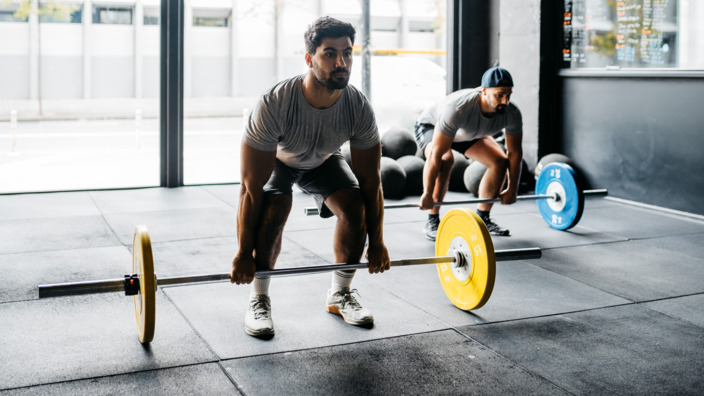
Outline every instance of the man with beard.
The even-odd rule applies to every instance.
[[[249,305],[245,318],[245,333],[257,337],[272,337],[274,333],[269,294],[269,278],[257,275],[255,271],[273,269],[281,249],[283,229],[292,206],[292,187],[294,183],[315,198],[322,217],[337,216],[337,222],[333,237],[334,256],[337,263],[359,263],[368,237],[367,257],[369,273],[379,273],[389,268],[389,256],[383,240],[383,201],[380,172],[381,143],[373,111],[362,93],[348,84],[352,63],[352,54],[355,32],[351,24],[323,16],[309,26],[305,34],[307,72],[279,83],[263,95],[255,106],[246,125],[241,150],[241,187],[237,220],[238,251],[232,262],[231,283],[253,283]],[[356,300],[350,287],[355,271],[334,271],[325,306],[328,312],[340,315],[347,323],[360,326],[372,326],[373,315]],[[350,145],[352,162],[351,169],[340,152],[340,146],[348,140]]]
[[[512,93],[513,81],[508,71],[499,67],[488,69],[483,75],[480,87],[473,89],[463,89],[450,94],[439,103],[423,111],[416,120],[415,135],[421,152],[426,161],[423,176],[424,191],[420,201],[420,209],[429,210],[429,216],[423,232],[428,240],[435,240],[439,223],[439,207],[433,204],[443,200],[448,188],[450,176],[454,161],[452,149],[471,159],[478,161],[488,168],[479,185],[479,198],[500,198],[503,204],[513,204],[516,200],[522,160],[522,118],[520,110],[509,101]],[[492,235],[509,236],[509,230],[500,227],[490,217],[492,203],[479,203],[476,210]],[[505,131],[506,151],[494,140],[494,136]],[[505,181],[506,187],[502,192]]]

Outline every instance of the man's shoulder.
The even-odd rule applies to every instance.
[[[507,113],[513,116],[517,116],[519,117],[521,116],[521,112],[518,106],[513,102],[509,102],[507,109]]]
[[[469,100],[477,97],[481,92],[481,86],[476,88],[467,88],[458,90],[451,93],[446,96],[447,99],[452,100]]]
[[[267,90],[261,95],[261,99],[266,101],[273,100],[280,100],[281,98],[289,96],[295,93],[296,88],[300,86],[300,82],[302,78],[302,75],[299,75],[283,80],[279,82],[272,87]]]
[[[344,95],[352,101],[356,105],[365,103],[367,101],[366,97],[363,92],[353,85],[349,83],[343,90]]]
[[[479,101],[481,89],[474,88],[470,89],[464,89],[452,92],[446,96],[442,102],[442,107],[453,109],[457,111],[465,111],[468,107],[477,106],[479,105]]]
[[[440,103],[438,107],[439,111],[447,114],[464,113],[471,110],[471,109],[480,105],[479,96],[480,90],[474,89],[464,89],[455,91],[447,95]]]

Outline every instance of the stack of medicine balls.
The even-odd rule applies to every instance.
[[[385,199],[400,199],[410,196],[420,196],[423,191],[423,170],[425,163],[414,137],[413,132],[402,127],[395,126],[387,130],[381,135],[382,157],[380,162],[382,187]],[[462,154],[453,149],[454,163],[449,182],[449,190],[456,192],[469,192],[478,197],[479,184],[487,168],[479,162],[468,159]],[[536,166],[535,173],[530,170],[524,159],[519,189],[519,195],[533,190],[535,186],[535,181],[541,169],[549,163],[558,161],[571,164],[570,159],[561,154],[549,154],[542,158]],[[349,144],[345,144],[341,149],[343,155],[348,163],[351,163]],[[505,144],[503,134],[499,134],[494,138],[505,150]]]
[[[397,126],[389,129],[381,135],[381,185],[384,192],[384,198],[393,199],[400,199],[411,196],[420,196],[423,192],[423,169],[425,163],[412,132],[407,129]],[[479,183],[486,172],[486,168],[482,163],[467,158],[458,151],[452,150],[455,161],[450,176],[449,190],[457,192],[471,192],[475,197],[479,197]],[[535,188],[535,181],[545,165],[554,162],[562,162],[574,167],[573,163],[566,155],[554,153],[543,156],[531,172],[524,159],[518,194],[524,194],[531,191]],[[350,147],[346,143],[341,149],[346,161],[351,164]],[[496,141],[506,151],[504,137],[501,133],[494,137]]]

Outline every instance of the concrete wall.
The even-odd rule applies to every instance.
[[[609,195],[644,203],[704,215],[704,178],[700,172],[704,167],[704,135],[702,131],[704,116],[701,105],[704,101],[704,72],[690,78],[677,77],[579,76],[563,76],[563,150],[579,167],[592,188],[608,188]]]
[[[540,0],[500,0],[500,65],[510,71],[514,79],[515,86],[513,91],[512,100],[521,110],[523,117],[524,139],[523,143],[524,151],[524,157],[529,168],[533,169],[537,161],[538,143],[538,103],[540,59]]]
[[[3,57],[0,63],[0,88],[0,100],[11,99],[27,99],[30,97],[28,84],[29,78],[28,57],[25,55],[8,55]]]
[[[18,23],[0,23],[0,43],[0,54],[2,54],[0,64],[0,99],[28,99],[29,97],[29,57],[29,29],[27,29],[26,24]]]

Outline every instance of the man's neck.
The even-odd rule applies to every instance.
[[[495,113],[494,109],[489,106],[484,99],[483,95],[481,96],[480,97],[480,108],[483,116],[490,118],[492,117],[496,114]]]
[[[322,109],[328,108],[335,104],[340,97],[342,92],[342,89],[330,89],[319,82],[312,73],[311,70],[304,78],[302,84],[302,88],[305,99],[309,104],[315,108]]]

